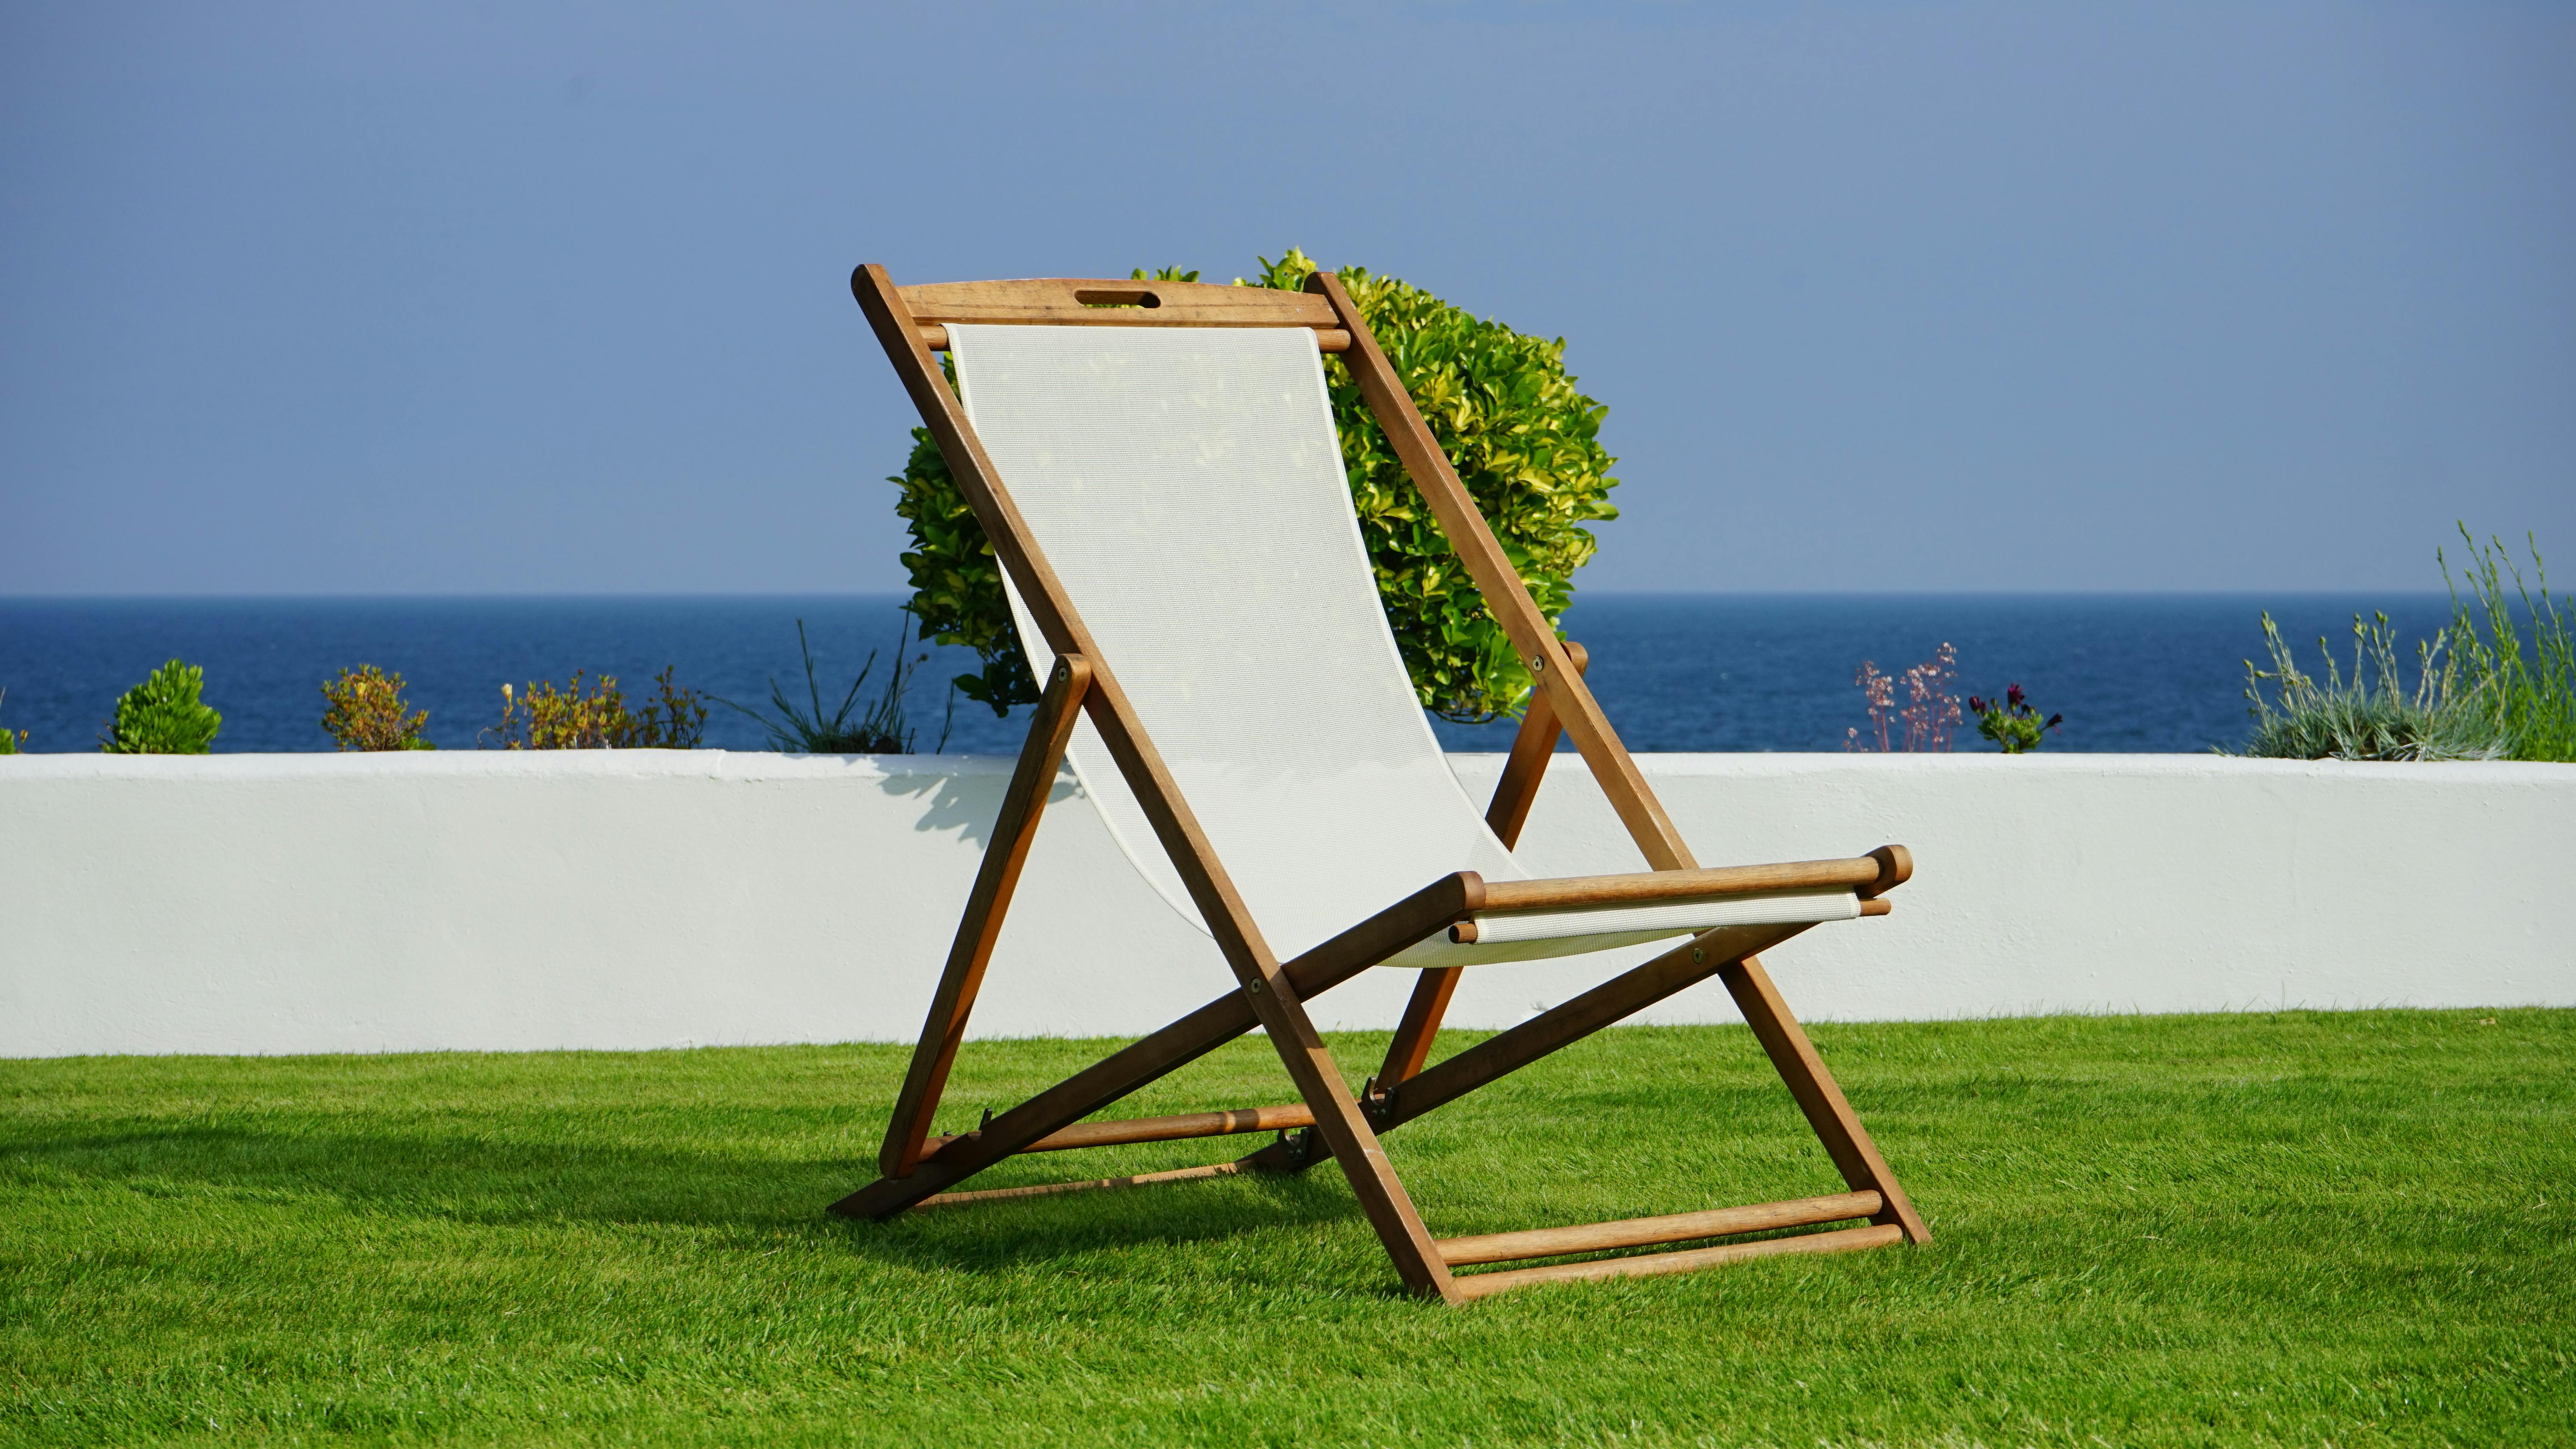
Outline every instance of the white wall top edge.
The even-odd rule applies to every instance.
[[[537,751],[485,750],[324,753],[252,753],[173,756],[70,753],[0,756],[0,780],[165,779],[222,780],[329,778],[353,776],[794,779],[1008,775],[1016,759],[1001,755],[809,755],[727,750],[582,749]],[[1643,767],[1658,777],[1789,777],[1855,770],[1901,774],[1998,771],[2095,777],[2348,777],[2454,783],[2555,784],[2576,779],[2576,764],[2501,762],[2408,763],[2253,759],[2193,754],[2036,753],[2013,758],[1997,753],[1661,753],[1639,752]],[[1468,770],[1501,761],[1500,753],[1452,752],[1449,758]],[[1579,756],[1560,751],[1550,770],[1583,770]]]

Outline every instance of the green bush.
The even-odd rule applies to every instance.
[[[1614,519],[1612,464],[1596,435],[1607,408],[1579,391],[1563,364],[1564,341],[1533,338],[1467,313],[1405,282],[1346,266],[1338,273],[1542,611],[1554,621],[1573,600],[1572,577],[1597,547],[1585,524]],[[1340,358],[1326,359],[1328,386],[1359,521],[1391,627],[1423,705],[1443,718],[1472,724],[1522,710],[1532,684],[1526,669],[1406,477]],[[959,691],[1004,713],[1039,696],[1015,634],[989,543],[925,429],[915,429],[896,512],[908,522],[913,547],[902,555],[915,592],[906,608],[920,620],[921,636],[976,649],[985,667],[956,681]],[[1317,265],[1293,249],[1239,284],[1299,290]],[[1195,280],[1198,274],[1165,268],[1153,280]]]
[[[22,730],[13,731],[5,727],[0,727],[0,755],[14,755],[20,753],[27,737],[27,732]],[[6,690],[0,688],[0,706],[5,704]]]
[[[504,749],[693,749],[699,747],[708,710],[695,691],[673,684],[675,665],[653,676],[659,693],[639,711],[630,709],[614,675],[593,678],[585,692],[583,671],[575,670],[568,687],[559,690],[551,681],[530,682],[522,694],[506,682],[500,687],[506,704],[499,724],[481,732],[481,737]]]
[[[2532,534],[2525,535],[2535,567],[2538,600],[2498,540],[2483,548],[2461,525],[2460,532],[2472,560],[2464,570],[2475,599],[2461,601],[2446,558],[2437,552],[2453,599],[2452,649],[2463,673],[2493,695],[2496,708],[2512,740],[2512,759],[2540,761],[2576,761],[2576,633],[2547,587],[2544,564]],[[2515,587],[2510,598],[2502,587],[2502,571],[2509,571]],[[2518,596],[2524,623],[2518,627],[2512,605]],[[2528,628],[2530,648],[2525,652],[2524,628]]]
[[[342,751],[380,751],[427,750],[435,747],[420,734],[426,723],[427,711],[408,712],[402,693],[406,683],[400,674],[389,674],[374,665],[361,665],[354,669],[344,669],[336,680],[319,686],[326,699],[326,712],[321,723]]]
[[[202,703],[203,670],[173,658],[119,699],[101,742],[103,752],[126,754],[207,754],[222,722],[218,712]]]

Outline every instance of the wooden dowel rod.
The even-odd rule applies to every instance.
[[[1011,1199],[1031,1198],[1078,1192],[1116,1189],[1231,1175],[1243,1170],[1238,1163],[1232,1161],[1197,1167],[1119,1177],[1045,1184],[1014,1188],[939,1193],[912,1204],[915,1210]]]
[[[1880,861],[1867,857],[1850,859],[1797,862],[1768,865],[1519,881],[1488,881],[1484,912],[1685,900],[1786,889],[1860,888],[1875,883],[1881,875]]]
[[[1893,1225],[1874,1225],[1831,1232],[1708,1247],[1667,1253],[1569,1263],[1460,1276],[1453,1280],[1454,1292],[1469,1301],[1515,1288],[1553,1282],[1588,1281],[1620,1277],[1651,1276],[1696,1271],[1729,1263],[1774,1256],[1852,1251],[1902,1242],[1904,1231]]]
[[[1300,1129],[1315,1125],[1311,1108],[1303,1104],[1289,1105],[1077,1124],[1052,1133],[1023,1148],[1023,1152],[1057,1151],[1148,1142],[1192,1139],[1246,1133]],[[943,1138],[924,1152],[925,1159],[935,1157],[941,1147],[976,1136],[971,1133]]]
[[[1442,1255],[1451,1266],[1516,1260],[1692,1240],[1874,1216],[1884,1206],[1881,1195],[1871,1190],[1689,1213],[1436,1240]]]
[[[1351,333],[1340,329],[1312,328],[1321,352],[1344,353],[1351,347]],[[945,324],[923,324],[919,330],[924,344],[931,352],[943,352],[950,347]],[[1104,322],[1096,325],[1156,325],[1132,319],[1120,319],[1116,322]],[[1067,325],[1059,319],[1051,325]],[[1012,325],[1002,323],[986,325]]]

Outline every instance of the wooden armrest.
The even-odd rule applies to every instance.
[[[1785,890],[1846,888],[1868,901],[1904,882],[1911,874],[1911,857],[1904,847],[1891,844],[1862,857],[1754,866],[1483,883],[1482,911],[1493,912],[1666,902]]]

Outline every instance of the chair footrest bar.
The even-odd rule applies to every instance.
[[[1561,1255],[1690,1240],[1874,1216],[1885,1204],[1876,1191],[1859,1191],[1810,1198],[1680,1214],[1436,1240],[1445,1263],[1456,1266]]]
[[[1073,1124],[1021,1148],[1020,1152],[1044,1152],[1305,1128],[1315,1125],[1312,1109],[1303,1104]],[[951,1143],[975,1138],[975,1133],[936,1138],[922,1153],[927,1161]]]
[[[1889,1224],[1624,1258],[1602,1259],[1458,1276],[1452,1282],[1462,1299],[1474,1299],[1515,1288],[1545,1283],[1682,1273],[1762,1257],[1858,1250],[1903,1242],[1905,1233],[1899,1225]]]
[[[934,1194],[912,1205],[915,1210],[1088,1191],[1117,1189],[1232,1175],[1248,1170],[1232,1161],[1204,1166],[1110,1178],[1044,1184],[1021,1187]]]

